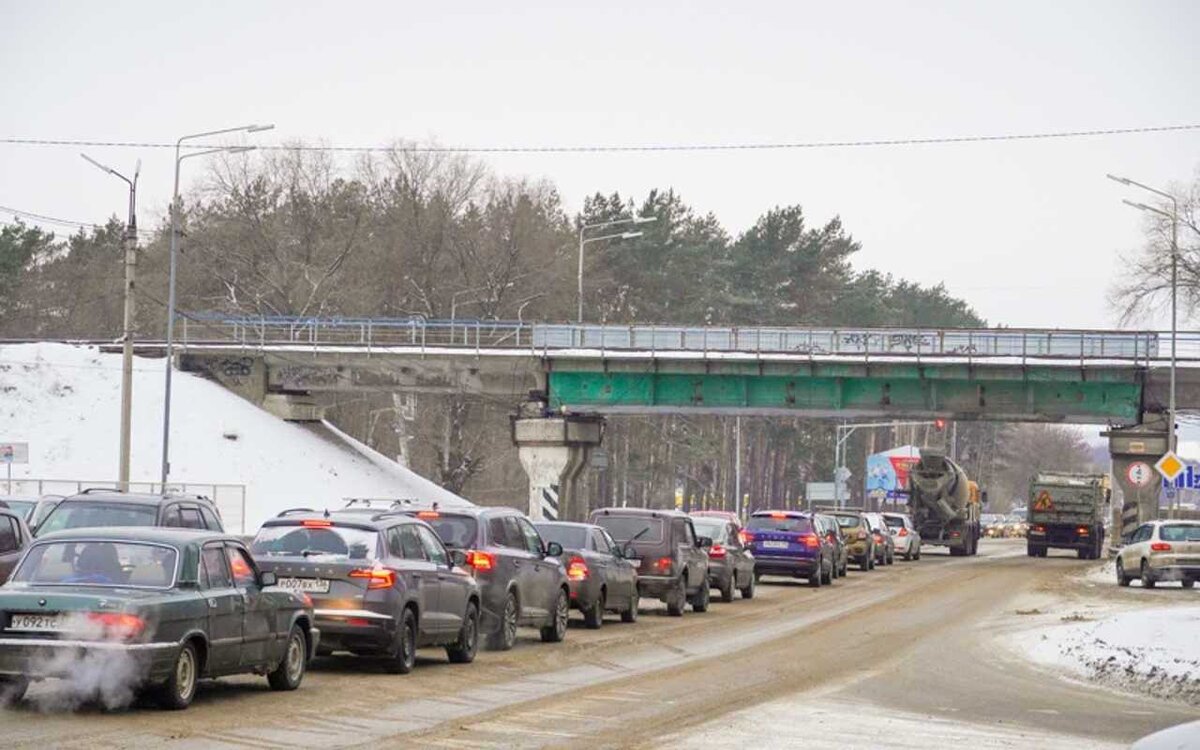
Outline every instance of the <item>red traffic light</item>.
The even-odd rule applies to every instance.
[[[934,419],[934,426],[936,430],[941,431],[945,430],[946,424],[946,419]]]

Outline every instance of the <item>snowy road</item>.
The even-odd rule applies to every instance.
[[[512,653],[483,653],[473,666],[450,665],[435,651],[409,676],[387,676],[349,658],[320,660],[298,693],[272,694],[260,678],[228,679],[203,686],[194,706],[186,713],[165,713],[139,705],[124,713],[40,713],[32,705],[0,713],[0,733],[8,747],[145,746],[204,747],[355,746],[390,742],[429,747],[696,746],[716,741],[740,745],[859,747],[901,746],[1040,747],[1101,747],[1125,744],[1153,730],[1198,717],[1197,709],[1062,680],[997,645],[996,632],[1006,637],[1029,624],[1028,612],[1080,606],[1076,574],[1087,564],[1063,557],[1030,561],[1016,543],[994,542],[977,558],[957,559],[935,554],[870,573],[853,573],[833,587],[815,590],[796,584],[764,585],[755,600],[715,605],[709,613],[672,619],[656,606],[647,606],[638,625],[624,625],[612,618],[599,632],[573,628],[562,646],[543,645],[529,632]]]

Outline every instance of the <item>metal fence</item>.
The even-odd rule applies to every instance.
[[[184,483],[171,483],[166,486],[170,491],[184,494],[203,495],[213,500],[219,512],[226,532],[245,535],[246,501],[246,486],[239,484]],[[87,488],[116,489],[118,484],[112,481],[91,481],[67,479],[13,478],[10,483],[0,483],[7,490],[6,494],[17,496],[68,495],[77,494]],[[162,485],[158,483],[130,482],[129,492],[160,494]]]
[[[421,318],[381,318],[233,317],[214,314],[189,314],[180,318],[182,345],[233,344],[251,349],[277,345],[313,347],[348,346],[366,350],[390,347],[528,350],[534,357],[568,349],[619,351],[775,354],[781,355],[990,359],[995,358],[1087,360],[1120,360],[1140,363],[1161,362],[1169,357],[1169,334],[1153,331],[1037,329],[833,328],[768,327],[693,327],[642,325],[551,324],[485,320],[428,320]],[[1178,334],[1178,359],[1200,362],[1200,331]]]

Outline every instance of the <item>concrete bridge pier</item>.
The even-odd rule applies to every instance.
[[[535,520],[585,520],[587,509],[579,499],[576,490],[576,481],[586,465],[592,448],[602,443],[603,418],[595,416],[550,414],[545,400],[535,399],[522,403],[512,421],[512,437],[529,480],[529,496],[528,515]]]
[[[1133,530],[1139,523],[1159,517],[1159,499],[1161,491],[1161,477],[1152,467],[1168,449],[1168,426],[1165,414],[1144,413],[1141,424],[1111,429],[1100,434],[1109,439],[1114,478],[1123,495],[1123,503],[1119,508],[1114,504],[1114,535],[1113,544],[1119,542],[1119,538]],[[1131,467],[1139,462],[1149,467],[1148,476],[1144,467],[1131,473]]]

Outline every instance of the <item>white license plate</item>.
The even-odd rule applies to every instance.
[[[13,614],[9,626],[10,630],[53,632],[64,630],[65,618],[58,614]]]
[[[787,541],[763,541],[761,547],[768,549],[787,549],[788,545]]]
[[[310,593],[327,593],[330,588],[330,581],[326,579],[316,578],[298,578],[286,577],[278,579],[277,584],[281,588],[292,591]]]
[[[629,558],[628,561],[630,563],[635,567],[640,567],[642,560],[637,558]]]

